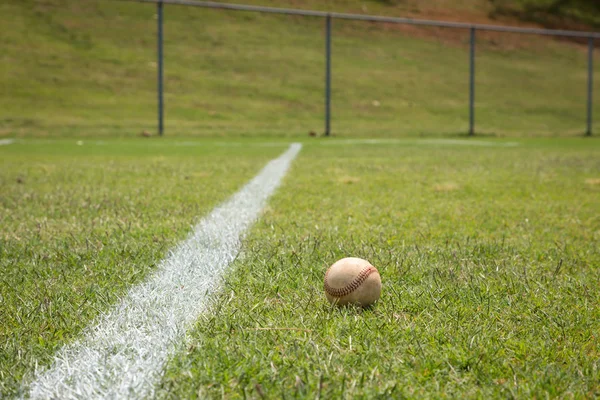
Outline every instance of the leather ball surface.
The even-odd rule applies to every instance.
[[[379,299],[382,287],[380,274],[377,269],[366,260],[360,258],[348,257],[337,261],[326,271],[324,282],[325,293],[328,300],[332,303],[341,306],[349,304],[353,304],[365,307],[369,306]]]

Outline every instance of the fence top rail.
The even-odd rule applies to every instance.
[[[482,30],[490,31],[545,35],[554,36],[588,38],[593,38],[600,39],[600,32],[546,29],[513,27],[483,24],[473,24],[456,22],[381,16],[306,10],[283,8],[256,6],[239,4],[221,3],[210,1],[188,0],[127,0],[136,2],[149,3],[158,3],[190,6],[215,9],[220,9],[278,14],[320,17],[328,17],[340,19],[415,25]]]

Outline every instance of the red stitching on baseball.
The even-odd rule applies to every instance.
[[[328,280],[329,269],[325,274],[324,284],[326,292],[335,297],[342,297],[347,295],[351,293],[359,287],[367,278],[370,274],[377,271],[375,267],[371,266],[366,266],[347,286],[340,288],[334,288],[329,285]]]

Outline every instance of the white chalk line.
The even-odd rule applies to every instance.
[[[153,396],[164,367],[177,345],[183,341],[185,332],[206,308],[209,296],[219,288],[223,271],[235,258],[240,249],[242,235],[258,217],[268,198],[278,186],[302,146],[295,142],[280,157],[269,162],[261,172],[228,200],[216,208],[195,227],[194,232],[162,261],[156,273],[144,283],[133,287],[118,305],[102,316],[84,332],[82,339],[59,350],[52,365],[47,369],[36,372],[36,377],[29,387],[29,397],[34,398],[86,399],[101,398],[144,398]]]
[[[441,138],[437,139],[401,138],[350,138],[346,139],[336,138],[322,138],[318,139],[307,139],[303,141],[307,145],[322,145],[326,146],[347,145],[374,145],[391,144],[412,146],[416,145],[451,146],[507,147],[516,147],[520,144],[514,141],[506,142],[489,140],[465,139],[447,139]],[[276,141],[250,141],[246,142],[231,140],[233,141],[205,141],[201,139],[197,141],[155,141],[151,139],[141,139],[138,141],[130,140],[126,142],[126,146],[160,147],[172,146],[173,147],[207,147],[211,146],[226,147],[284,147],[289,144],[284,141],[280,142]],[[71,142],[83,146],[105,146],[119,144],[119,141],[89,140],[82,139],[82,140]],[[22,143],[33,144],[60,144],[64,142],[59,141],[44,139],[32,139]],[[66,141],[63,143],[70,143]]]
[[[15,142],[15,140],[13,139],[0,139],[0,145],[9,145]]]
[[[333,139],[329,142],[328,139],[316,143],[327,145],[344,145],[367,144],[377,145],[384,144],[415,145],[453,145],[472,146],[495,147],[514,147],[520,144],[516,142],[497,142],[480,140],[466,139],[409,139],[399,138],[379,139],[373,138],[375,139]]]
[[[419,142],[426,144],[430,144],[435,145],[439,144],[444,145],[444,144],[451,145],[474,146],[493,147],[514,147],[520,145],[516,142],[499,142],[487,141],[468,139],[426,139]]]
[[[136,140],[128,138],[125,142],[105,140],[91,140],[83,138],[79,140],[71,140],[59,139],[55,140],[49,139],[34,139],[20,140],[21,143],[37,145],[44,144],[55,144],[59,145],[68,144],[75,144],[79,146],[107,146],[124,144],[128,146],[153,147],[165,147],[169,146],[174,147],[230,147],[279,147],[284,148],[290,145],[290,141],[267,141],[263,142],[259,141],[254,142],[250,141],[246,142],[234,141],[213,141],[200,139],[197,141],[183,141],[143,139]]]

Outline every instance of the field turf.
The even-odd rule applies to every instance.
[[[281,152],[286,147],[228,146],[195,143],[121,140],[103,141],[61,141],[35,140],[0,147],[0,309],[0,394],[14,393],[26,373],[31,373],[36,363],[46,364],[60,345],[72,340],[101,311],[121,297],[131,285],[139,282],[153,270],[169,248],[185,237],[194,223],[258,172],[267,161]]]
[[[308,139],[287,178],[245,240],[242,254],[228,271],[220,293],[168,367],[158,390],[159,397],[174,398],[201,396],[234,398],[287,395],[369,397],[374,395],[419,397],[560,396],[591,397],[599,395],[598,297],[600,221],[600,149],[595,139],[475,140],[449,139],[344,140]],[[3,396],[16,394],[23,379],[30,377],[36,363],[46,365],[58,347],[76,338],[81,329],[119,298],[129,286],[142,280],[197,219],[234,192],[267,162],[286,148],[286,142],[254,139],[233,141],[140,139],[95,141],[31,140],[0,147],[1,224],[0,253],[2,292],[0,381]],[[370,310],[332,309],[321,292],[324,270],[336,259],[350,255],[366,258],[380,269],[384,284],[381,301]]]
[[[402,141],[375,144],[331,142],[307,144],[285,183],[247,239],[244,252],[226,277],[222,292],[168,368],[162,384],[161,397],[284,398],[388,398],[595,397],[600,395],[599,350],[600,314],[597,305],[600,300],[596,287],[600,274],[600,203],[600,149],[595,141],[576,140],[459,142]],[[323,274],[332,262],[347,255],[366,258],[380,269],[384,286],[380,302],[370,310],[331,308],[323,293]]]

